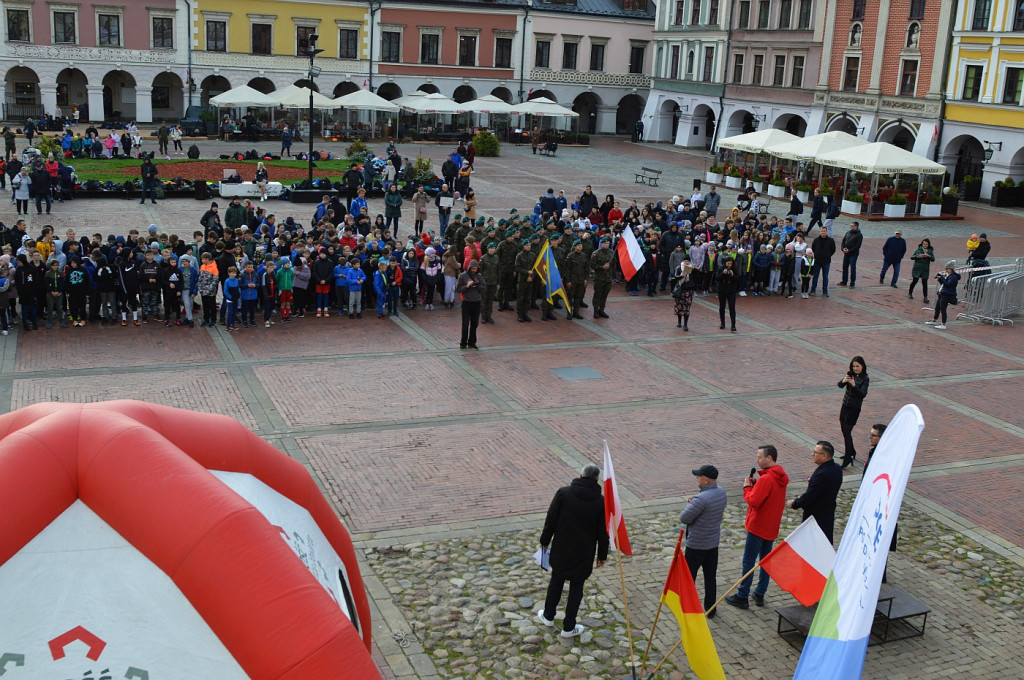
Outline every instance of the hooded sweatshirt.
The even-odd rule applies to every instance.
[[[462,300],[466,302],[481,302],[483,292],[486,286],[477,260],[471,260],[468,265],[467,270],[459,276],[456,287],[456,291],[462,295]],[[474,285],[470,286],[469,282],[474,282]]]
[[[746,531],[765,540],[775,540],[778,536],[782,515],[785,509],[786,491],[789,480],[788,475],[780,465],[776,464],[758,471],[759,476],[752,487],[744,487],[743,496],[748,508],[745,523]]]

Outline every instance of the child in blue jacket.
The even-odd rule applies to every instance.
[[[223,289],[223,294],[226,305],[226,319],[225,323],[227,331],[233,331],[238,330],[236,314],[241,297],[241,290],[238,278],[238,269],[233,266],[228,268],[228,278],[224,280]]]
[[[335,297],[338,310],[338,316],[344,315],[347,307],[349,298],[348,275],[351,268],[349,262],[342,258],[333,269],[333,282],[335,289]],[[350,312],[349,316],[352,316]]]
[[[366,280],[366,275],[362,269],[360,261],[358,257],[352,257],[346,272],[347,281],[348,303],[348,312],[349,318],[361,318],[362,304],[362,297],[363,287]]]
[[[241,315],[243,328],[248,328],[251,324],[254,328],[256,323],[255,316],[255,312],[259,295],[259,279],[255,271],[253,263],[250,261],[245,264],[244,270],[240,278]]]
[[[376,295],[376,306],[378,319],[385,318],[384,313],[385,305],[387,302],[387,297],[389,285],[388,269],[389,263],[383,258],[378,261],[378,269],[374,275],[374,288]]]

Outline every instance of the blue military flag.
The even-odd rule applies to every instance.
[[[564,300],[568,313],[572,312],[569,301],[560,276],[549,242],[545,242],[540,251],[534,265],[533,269],[545,284],[545,292],[547,301],[553,305],[555,296],[559,296]]]

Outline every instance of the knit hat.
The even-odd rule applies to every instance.
[[[436,250],[432,247],[428,247],[425,252],[428,256],[434,255],[436,254]]]
[[[151,233],[157,233],[158,229],[158,228],[156,224],[150,224],[147,230]]]
[[[955,270],[956,266],[956,262],[955,260],[951,260],[946,263],[945,268],[947,269],[951,269]]]

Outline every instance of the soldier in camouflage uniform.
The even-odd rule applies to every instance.
[[[533,320],[527,315],[530,308],[531,295],[534,286],[532,269],[536,259],[536,255],[532,251],[531,239],[522,239],[522,250],[515,259],[515,268],[518,286],[517,305],[518,322],[529,322]]]
[[[591,255],[590,264],[594,278],[594,290],[592,298],[594,318],[609,318],[605,311],[605,304],[612,285],[612,265],[614,258],[614,254],[610,247],[611,239],[607,236],[600,238],[600,247]]]
[[[538,276],[534,275],[529,307],[532,310],[539,310],[538,301],[544,294],[544,284]],[[542,234],[538,232],[534,232],[530,237],[532,253],[535,261],[537,255],[540,251],[542,243]]]
[[[569,295],[571,311],[567,312],[567,319],[583,319],[580,310],[586,287],[587,278],[589,271],[589,261],[584,252],[584,242],[578,238],[573,244],[573,248],[566,258],[563,273],[563,282]]]
[[[520,244],[517,240],[518,230],[514,228],[510,228],[505,231],[505,240],[500,243],[497,250],[499,265],[498,311],[504,311],[514,309],[510,303],[514,299],[515,279],[515,264],[516,258],[520,251]]]
[[[553,311],[553,304],[547,300],[546,291],[541,296],[541,301],[542,321],[552,320],[556,320]],[[561,273],[561,266],[559,266],[557,254],[561,239],[561,234],[554,232],[549,235],[548,239],[549,247],[556,264]]]
[[[480,260],[481,274],[486,285],[483,295],[482,304],[482,323],[493,324],[492,311],[495,294],[499,279],[499,259],[496,253],[498,244],[492,241],[487,244],[486,252]]]

